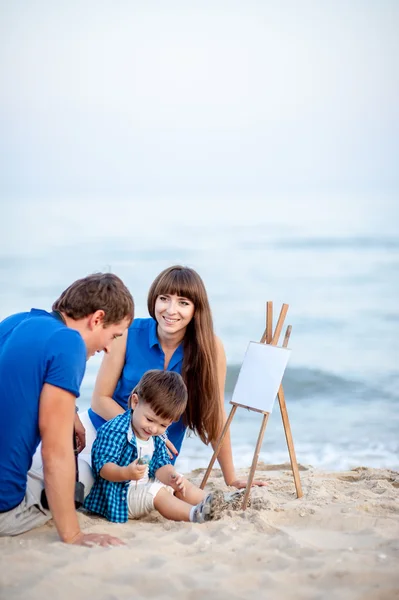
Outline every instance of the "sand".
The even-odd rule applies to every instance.
[[[152,598],[197,600],[266,598],[276,600],[329,599],[390,600],[399,599],[399,472],[359,467],[348,472],[322,472],[311,467],[300,467],[304,498],[297,500],[290,465],[269,466],[259,463],[257,474],[270,482],[267,488],[255,488],[252,494],[253,507],[244,511],[225,511],[221,519],[201,525],[171,522],[154,513],[142,520],[121,525],[109,523],[99,518],[80,513],[81,526],[87,532],[107,532],[122,538],[127,546],[109,548],[68,546],[59,542],[53,522],[19,537],[0,538],[0,598],[5,600],[74,599],[110,600]],[[206,488],[226,490],[220,471],[215,468]],[[197,470],[186,476],[199,485],[204,470]],[[241,476],[249,471],[241,470]]]

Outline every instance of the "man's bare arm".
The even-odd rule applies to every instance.
[[[94,534],[85,535],[80,530],[74,503],[75,475],[75,465],[73,451],[73,428],[75,413],[75,397],[65,390],[45,383],[40,397],[39,420],[39,427],[42,440],[42,452],[44,476],[46,493],[51,512],[59,535],[63,542],[84,545],[98,544],[103,545],[112,545],[121,544],[121,541],[108,535]]]

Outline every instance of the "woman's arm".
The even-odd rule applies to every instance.
[[[121,375],[125,361],[127,337],[127,330],[122,336],[115,339],[112,344],[110,352],[105,354],[102,361],[96,380],[91,403],[91,408],[104,419],[109,420],[124,412],[124,410],[118,403],[113,400],[113,395],[117,384]]]
[[[232,455],[230,432],[229,429],[226,434],[222,445],[219,452],[218,459],[224,478],[226,485],[238,488],[245,488],[247,484],[247,480],[240,480],[236,478]],[[223,417],[223,427],[227,419],[224,403],[224,397],[226,374],[226,358],[224,348],[220,339],[215,336],[216,340],[217,362],[217,369],[220,393],[219,397],[221,404],[221,409]],[[252,485],[262,486],[267,485],[266,481],[254,480]],[[217,442],[211,445],[215,448]]]
[[[236,478],[232,456],[232,452],[230,436],[230,431],[227,431],[223,444],[220,449],[218,459],[224,478],[226,484],[230,486],[235,484]],[[219,385],[219,397],[221,405],[221,410],[223,417],[223,426],[227,418],[224,404],[224,395],[226,375],[226,358],[223,345],[220,339],[215,336],[217,363],[217,373]],[[216,446],[216,442],[211,444],[214,449]]]

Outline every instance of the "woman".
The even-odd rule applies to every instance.
[[[151,286],[148,296],[148,310],[151,318],[135,319],[124,336],[114,341],[111,353],[105,354],[97,377],[91,407],[88,412],[81,415],[82,422],[86,429],[86,447],[81,456],[89,461],[92,442],[99,427],[106,421],[124,412],[127,408],[129,395],[144,373],[151,369],[162,369],[176,371],[182,375],[188,390],[188,403],[186,411],[182,418],[167,429],[168,447],[175,456],[173,462],[180,451],[187,427],[196,433],[204,443],[216,444],[226,418],[224,406],[224,385],[226,373],[226,360],[223,345],[214,333],[211,312],[205,287],[201,278],[193,269],[177,265],[166,269],[159,274]],[[239,488],[246,487],[246,481],[236,479],[232,456],[230,438],[228,433],[219,452],[218,459],[227,485]],[[254,485],[267,485],[263,481],[256,481]]]

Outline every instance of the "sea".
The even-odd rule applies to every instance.
[[[249,341],[259,341],[265,328],[266,302],[272,300],[275,322],[283,303],[290,305],[284,326],[291,325],[290,359],[282,381],[298,463],[324,469],[340,470],[363,466],[399,469],[399,277],[398,194],[383,192],[312,192],[283,196],[271,191],[261,196],[205,195],[141,197],[17,198],[2,201],[0,229],[0,319],[32,307],[50,309],[53,301],[73,280],[96,271],[113,271],[125,281],[134,296],[137,317],[147,317],[146,297],[151,282],[163,268],[177,263],[196,268],[206,284],[216,332],[224,343],[228,366],[225,400],[227,413],[231,410],[230,400]],[[238,407],[231,426],[233,456],[236,467],[250,466],[263,415]],[[274,404],[264,436],[259,459],[269,464],[287,463],[289,457],[278,402]],[[194,435],[187,436],[176,466],[183,472],[206,466],[213,452]],[[88,407],[102,355],[89,359],[78,404],[81,410]]]

